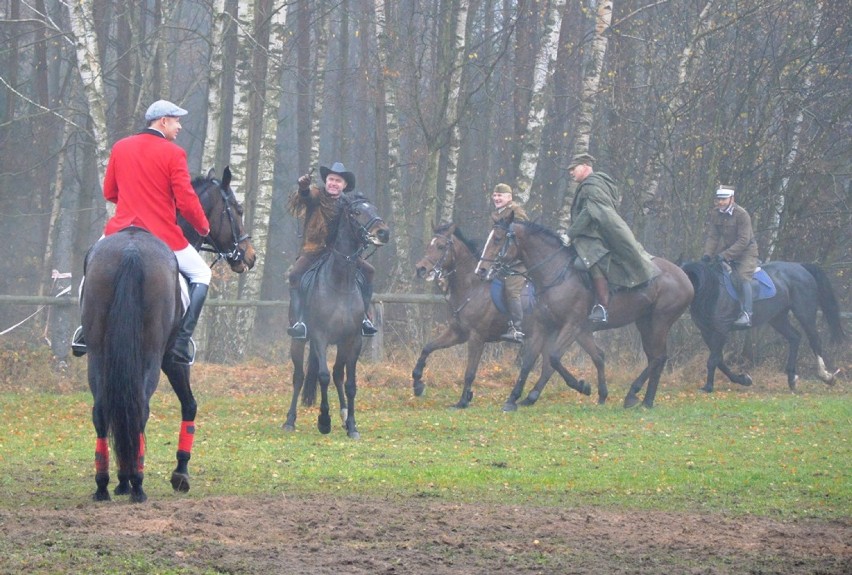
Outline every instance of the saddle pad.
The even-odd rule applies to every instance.
[[[506,304],[504,290],[504,283],[502,279],[493,279],[490,285],[490,292],[493,303],[502,314],[507,315],[509,314]],[[525,313],[531,312],[535,304],[535,289],[533,283],[526,282],[521,294],[521,300],[523,309]]]
[[[755,272],[751,283],[753,289],[756,280],[758,288],[753,297],[754,301],[771,298],[775,296],[777,292],[775,285],[770,276],[762,268],[758,268]],[[734,287],[729,274],[725,273],[723,279],[726,290],[733,299],[739,301],[739,297]]]

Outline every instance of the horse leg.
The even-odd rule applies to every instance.
[[[796,371],[796,367],[798,354],[798,350],[801,340],[801,334],[791,325],[788,313],[783,313],[778,315],[769,322],[772,327],[788,341],[788,353],[785,370],[790,391],[795,392],[798,378]]]
[[[282,427],[284,431],[291,432],[295,431],[295,424],[297,415],[298,397],[300,393],[305,379],[304,366],[304,360],[305,340],[291,339],[290,355],[293,366],[293,374],[292,378],[293,388],[293,393],[290,405],[285,422]]]
[[[345,388],[348,407],[348,414],[345,423],[348,437],[352,439],[359,439],[360,435],[357,429],[355,418],[355,399],[357,391],[357,385],[356,374],[358,357],[360,353],[360,348],[349,360],[346,364],[346,377]]]
[[[439,335],[436,339],[429,342],[424,346],[412,372],[412,384],[415,397],[421,397],[425,390],[425,385],[422,380],[423,371],[424,371],[427,359],[434,351],[454,346],[464,342],[467,338],[461,334],[450,325],[444,332]]]
[[[524,386],[530,372],[533,367],[541,349],[541,345],[528,339],[524,343],[522,354],[522,362],[518,377],[513,388],[502,409],[505,412],[512,412],[517,411],[517,401],[523,393]],[[553,371],[549,364],[543,363],[540,377],[535,386],[543,388]],[[520,403],[523,405],[533,405],[540,394],[540,388],[533,398],[533,392],[530,393],[525,400]]]
[[[598,405],[604,405],[608,396],[608,391],[605,374],[605,353],[598,345],[592,332],[582,332],[578,335],[577,340],[580,345],[592,360],[596,370],[598,394]]]
[[[467,363],[464,375],[463,389],[459,401],[451,408],[458,409],[463,409],[467,408],[472,400],[473,395],[472,388],[473,381],[474,381],[484,348],[484,341],[477,335],[468,341],[467,352],[468,350]]]
[[[330,381],[326,352],[326,345],[316,345],[312,343],[312,349],[311,353],[316,355],[318,368],[317,373],[317,377],[320,385],[321,397],[320,411],[317,422],[318,431],[323,434],[328,434],[331,430],[331,419],[329,413],[328,388]]]
[[[584,395],[591,396],[591,388],[589,384],[582,380],[577,380],[562,364],[561,359],[567,349],[575,339],[580,332],[579,327],[571,326],[571,329],[566,330],[563,326],[563,330],[551,345],[548,354],[548,359],[550,366],[558,372],[569,387]]]
[[[335,362],[332,373],[332,380],[336,389],[340,406],[340,415],[343,426],[346,427],[348,414],[347,401],[344,395],[343,381],[346,364],[339,356]]]
[[[96,431],[95,470],[95,480],[97,488],[93,496],[94,501],[108,501],[111,499],[109,494],[108,487],[110,478],[109,473],[109,445],[107,437],[107,433],[106,418],[101,408],[100,401],[96,400],[92,412],[93,423]]]
[[[654,319],[653,315],[643,317],[636,321],[643,347],[647,360],[647,366],[636,380],[632,384],[623,404],[625,408],[634,407],[638,402],[638,394],[647,379],[648,385],[642,404],[647,408],[651,408],[655,398],[661,374],[667,360],[667,349],[666,342],[669,330],[675,318],[661,317]]]
[[[810,346],[817,360],[817,373],[820,380],[830,386],[834,385],[837,376],[840,370],[838,369],[833,373],[828,370],[826,364],[823,354],[822,343],[816,325],[816,312],[810,313],[806,313],[800,310],[794,304],[793,311],[795,316],[804,330]]]
[[[190,365],[174,362],[171,354],[167,354],[162,367],[173,390],[179,399],[181,407],[181,421],[176,458],[177,464],[171,475],[171,484],[174,491],[185,493],[190,489],[188,466],[194,441],[195,425],[194,421],[197,413],[197,405],[190,386]]]

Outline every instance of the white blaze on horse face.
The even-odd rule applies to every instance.
[[[480,259],[474,271],[475,274],[479,275],[483,271],[483,267],[482,265],[485,253],[492,240],[494,233],[493,227],[487,238],[481,254]],[[490,275],[490,268],[488,272]]]

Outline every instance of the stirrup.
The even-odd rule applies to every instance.
[[[302,339],[302,340],[307,338],[307,331],[306,326],[303,321],[298,321],[290,327],[287,330],[288,335],[295,339]]]
[[[510,342],[515,343],[522,343],[524,339],[525,334],[513,326],[508,331],[500,336],[501,340]]]
[[[76,357],[81,357],[86,354],[87,350],[87,346],[82,334],[82,326],[78,326],[75,331],[72,337],[71,345],[72,355]]]
[[[174,347],[172,348],[171,353],[173,359],[176,363],[188,365],[193,365],[195,361],[196,351],[197,349],[194,341],[190,336],[188,343],[187,353],[184,353],[183,350],[178,350]]]
[[[751,316],[747,312],[743,311],[739,318],[733,323],[733,326],[737,328],[741,328],[743,329],[752,327]]]
[[[362,326],[361,330],[362,336],[369,337],[373,336],[379,331],[368,317],[365,317],[362,321]]]
[[[593,307],[588,319],[594,323],[606,323],[608,319],[607,312],[603,305],[599,304],[595,304]]]

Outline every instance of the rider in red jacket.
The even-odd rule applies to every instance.
[[[147,127],[141,133],[117,141],[112,150],[105,175],[103,191],[106,200],[116,204],[115,215],[105,224],[104,237],[131,226],[142,227],[163,241],[175,252],[181,273],[188,277],[190,302],[171,353],[177,362],[190,364],[194,361],[195,345],[191,345],[191,338],[205,300],[212,274],[208,265],[196,250],[188,243],[176,221],[177,210],[189,222],[202,237],[209,235],[210,227],[197,195],[191,185],[185,151],[174,142],[181,129],[180,117],[188,112],[169,101],[159,100],[151,105],[146,112]],[[85,345],[79,327],[71,347],[75,356],[85,354]]]

